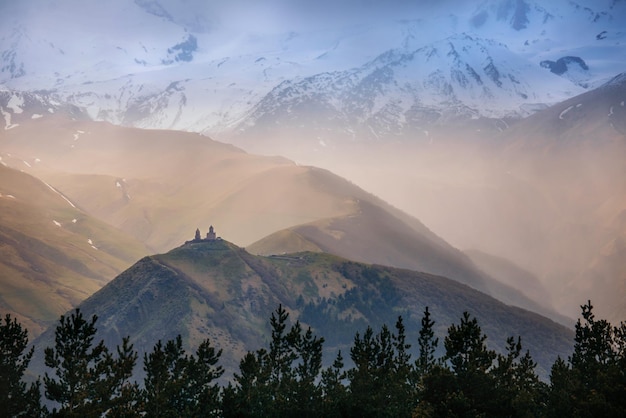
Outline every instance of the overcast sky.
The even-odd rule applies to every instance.
[[[240,28],[244,27],[270,31],[281,28],[303,28],[331,26],[349,23],[370,23],[390,18],[399,19],[411,19],[430,16],[434,12],[439,13],[443,12],[455,3],[464,3],[460,0],[455,1],[413,0],[390,0],[386,1],[374,0],[273,0],[266,1],[238,0],[226,2],[210,2],[216,13],[220,17],[219,22],[222,26]],[[197,3],[203,3],[199,0],[191,0]]]
[[[156,14],[170,17],[179,24],[184,24],[192,32],[226,29],[271,33],[293,30],[321,29],[363,23],[371,23],[388,19],[411,19],[428,17],[435,13],[459,12],[459,6],[467,7],[468,0],[268,0],[108,0],[104,2],[99,0],[0,0],[0,23],[5,24],[16,20],[41,22],[42,17],[48,16],[58,25],[73,24],[72,20],[80,19],[89,14],[106,14],[113,10],[123,13],[136,4],[140,5]]]

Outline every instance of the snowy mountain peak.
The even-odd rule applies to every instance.
[[[275,124],[284,129],[327,130],[329,126],[344,125],[343,131],[361,137],[405,135],[433,124],[442,124],[454,120],[473,119],[483,116],[495,118],[524,116],[539,105],[546,106],[583,91],[567,81],[532,64],[513,53],[502,43],[466,34],[458,34],[410,52],[399,49],[386,51],[370,62],[351,70],[321,74],[283,82],[266,95],[253,109],[238,128],[239,132],[265,130]]]

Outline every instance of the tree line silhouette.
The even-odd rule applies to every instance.
[[[35,348],[28,349],[27,331],[8,314],[0,324],[0,416],[15,417],[297,417],[619,417],[626,416],[626,323],[614,326],[604,319],[595,319],[592,304],[581,305],[582,317],[576,322],[573,354],[566,359],[558,358],[553,365],[548,382],[542,382],[535,372],[536,364],[528,351],[523,351],[521,338],[508,338],[506,353],[500,354],[487,348],[486,337],[476,319],[464,312],[459,323],[450,326],[443,342],[444,354],[437,356],[439,341],[433,330],[434,322],[427,307],[423,312],[415,360],[409,352],[411,345],[406,339],[403,321],[400,316],[392,330],[385,325],[376,333],[370,326],[362,333],[356,332],[349,354],[352,366],[347,368],[340,350],[330,367],[323,367],[322,356],[324,338],[315,336],[311,328],[304,329],[299,321],[289,326],[289,313],[280,305],[270,316],[271,336],[268,346],[246,354],[240,361],[239,369],[226,386],[217,383],[224,371],[219,362],[222,352],[205,339],[194,353],[184,352],[181,336],[163,343],[159,341],[143,357],[144,384],[132,380],[138,357],[128,337],[113,352],[101,342],[94,344],[97,317],[85,318],[79,309],[61,318],[56,328],[54,346],[45,348],[45,366],[50,370],[30,385],[23,379]]]

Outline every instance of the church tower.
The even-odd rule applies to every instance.
[[[216,240],[216,234],[214,231],[214,227],[211,225],[207,234],[206,239],[210,241]]]

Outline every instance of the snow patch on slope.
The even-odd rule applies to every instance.
[[[49,184],[43,181],[42,181],[48,188],[58,195],[68,203],[72,208],[76,209],[76,206],[64,195],[52,186]]]

